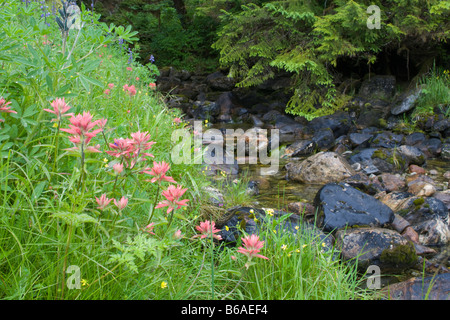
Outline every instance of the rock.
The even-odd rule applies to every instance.
[[[373,99],[390,100],[395,93],[395,89],[396,81],[395,76],[385,75],[376,75],[364,81],[363,82],[357,96],[363,97],[368,100]]]
[[[404,137],[402,134],[395,134],[391,132],[381,132],[383,133],[376,134],[370,141],[370,147],[373,148],[380,148],[378,147],[387,148],[392,148],[400,146],[401,143]]]
[[[312,140],[320,151],[326,151],[332,148],[335,144],[335,140],[332,129],[326,128],[320,130],[316,132],[315,133],[312,139]]]
[[[370,195],[374,195],[379,192],[385,190],[378,178],[370,178],[365,174],[362,172],[358,172],[358,173],[342,181],[344,182],[359,190],[363,191],[365,193]]]
[[[416,264],[418,258],[413,244],[402,236],[397,231],[383,228],[366,227],[362,228],[341,229],[336,233],[335,240],[336,245],[341,252],[342,258],[346,261],[358,258],[358,268],[364,270],[370,265],[378,265],[385,272],[388,270],[396,270],[410,268]]]
[[[287,147],[285,149],[283,156],[282,155],[283,158],[288,157],[295,157],[312,154],[316,148],[316,144],[311,140],[300,140],[295,142]]]
[[[448,243],[450,239],[450,232],[448,223],[449,219],[449,212],[445,204],[441,201],[433,197],[424,198],[418,197],[411,197],[409,200],[397,213],[410,223],[419,236],[420,244],[427,245],[440,245]]]
[[[202,189],[207,192],[208,195],[210,196],[209,201],[210,202],[215,205],[218,206],[220,206],[224,204],[224,197],[220,190],[216,188],[208,186]]]
[[[221,229],[220,234],[226,244],[235,245],[240,237],[243,236],[242,229],[247,234],[258,234],[261,232],[267,232],[267,224],[271,219],[278,220],[274,230],[280,235],[291,235],[294,239],[298,239],[298,232],[312,240],[321,242],[327,250],[331,250],[333,246],[333,237],[324,233],[314,225],[302,222],[300,216],[295,214],[290,214],[286,217],[288,213],[282,210],[266,209],[259,209],[251,207],[245,207],[240,206],[229,209],[225,214],[224,217],[216,222],[217,228]]]
[[[431,219],[417,224],[413,226],[414,230],[417,232],[419,239],[419,243],[425,245],[444,245],[448,243],[450,239],[450,233],[449,229],[448,224],[445,224],[442,220],[438,219]]]
[[[441,153],[440,155],[441,159],[446,160],[450,160],[450,143],[447,142],[443,144],[441,148]]]
[[[315,211],[315,210],[314,206],[308,203],[304,202],[294,202],[288,204],[288,210],[292,211],[292,212],[301,216],[305,215],[314,215]]]
[[[429,197],[433,195],[436,191],[436,189],[434,185],[424,182],[420,182],[409,185],[408,190],[408,191],[416,196],[421,197]]]
[[[394,149],[378,148],[366,148],[368,149],[355,150],[349,159],[349,163],[352,164],[357,162],[361,164],[362,168],[361,170],[366,174],[379,174],[383,172],[391,173],[394,172],[402,172],[406,168],[408,164],[407,159],[402,156],[399,152]]]
[[[413,278],[407,280],[399,283],[392,284],[382,290],[392,300],[450,300],[450,273],[445,273],[443,274],[438,274],[434,276]]]
[[[408,227],[410,227],[410,223],[405,219],[399,215],[398,214],[394,214],[394,219],[391,224],[394,229],[400,233],[401,233]]]
[[[426,158],[423,152],[418,148],[413,146],[405,145],[401,145],[397,150],[406,160],[409,164],[422,165],[425,163]]]
[[[250,118],[252,122],[255,127],[260,127],[264,126],[264,122],[258,117],[255,115],[251,115]]]
[[[433,130],[439,132],[443,132],[450,128],[450,120],[448,119],[444,119],[436,122],[433,126]]]
[[[430,158],[434,158],[438,157],[442,150],[442,143],[440,139],[435,138],[431,138],[429,139],[421,142],[415,145],[418,148],[424,153],[426,157]]]
[[[446,171],[443,175],[443,177],[449,180],[450,180],[450,171]]]
[[[276,110],[272,110],[263,115],[263,121],[268,122],[275,122],[276,118],[282,114],[278,111]]]
[[[308,123],[308,128],[314,132],[318,132],[324,129],[330,129],[332,132],[335,139],[343,135],[346,135],[350,129],[351,125],[351,119],[348,113],[342,112],[337,112],[336,114],[330,115],[315,118]]]
[[[401,100],[392,108],[391,113],[394,115],[398,115],[406,112],[412,109],[413,108],[416,101],[420,95],[421,93],[421,89],[415,89],[411,91],[403,94],[402,95],[399,100]]]
[[[395,192],[387,193],[384,191],[375,195],[374,197],[379,200],[390,208],[395,212],[397,212],[401,210],[403,210],[409,207],[415,198],[410,193],[406,192]]]
[[[337,182],[356,174],[354,170],[344,158],[338,154],[333,152],[321,152],[309,157],[301,162],[291,162],[286,165],[289,179],[296,181],[307,183],[322,183]]]
[[[409,166],[409,172],[419,174],[425,174],[426,172],[427,171],[423,168],[419,166],[413,164]]]
[[[322,187],[317,193],[314,200],[314,205],[317,209],[318,213],[318,224],[326,232],[346,227],[357,226],[364,226],[383,227],[392,223],[394,219],[394,213],[390,208],[377,199],[358,190],[345,183],[330,183]]]
[[[304,126],[293,119],[285,115],[280,115],[275,118],[275,128],[278,129],[280,134],[297,134],[303,130]]]
[[[235,84],[235,80],[233,78],[229,77],[226,76],[219,71],[217,71],[207,76],[205,80],[208,85],[212,90],[223,91],[230,91],[234,88]]]
[[[385,189],[390,192],[395,191],[399,191],[403,189],[406,186],[405,179],[400,176],[400,175],[396,174],[396,175],[388,173],[382,173],[382,174],[378,176],[378,179],[381,183],[384,189]]]
[[[423,142],[426,140],[426,135],[420,132],[415,132],[405,137],[405,144],[413,146]]]
[[[207,120],[212,121],[212,118],[219,116],[220,112],[220,107],[214,102],[207,101],[203,102],[198,101],[194,103],[194,105],[195,109],[193,110],[192,115],[195,119],[199,119],[204,120],[209,119]]]
[[[437,199],[443,202],[446,206],[449,211],[450,211],[450,191],[448,188],[447,190],[438,192],[436,192],[433,196]]]
[[[258,182],[253,180],[252,180],[248,182],[248,185],[246,190],[246,194],[250,195],[255,196],[259,194],[259,189]]]
[[[356,147],[359,146],[365,148],[367,148],[369,145],[369,141],[373,136],[372,134],[358,133],[353,133],[349,134],[349,139],[352,145],[352,147]]]

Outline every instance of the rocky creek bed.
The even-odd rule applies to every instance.
[[[289,78],[280,76],[251,91],[236,89],[232,80],[219,72],[203,77],[167,69],[158,80],[164,90],[172,89],[176,96],[168,101],[170,106],[182,109],[186,120],[207,120],[225,134],[227,128],[258,129],[258,145],[270,143],[272,137],[263,129],[278,129],[280,141],[280,165],[271,175],[259,176],[260,165],[219,164],[210,166],[207,173],[213,176],[221,171],[235,177],[246,171],[250,181],[248,191],[256,196],[256,205],[230,208],[218,225],[232,231],[222,231],[222,237],[231,244],[237,237],[236,225],[246,221],[246,233],[258,233],[258,226],[248,218],[251,209],[262,222],[267,212],[261,208],[273,208],[278,216],[294,212],[286,227],[291,232],[300,219],[328,241],[327,246],[338,248],[342,261],[349,261],[359,255],[359,266],[363,274],[369,266],[378,266],[393,299],[422,299],[426,296],[431,299],[450,299],[450,231],[449,224],[450,192],[448,185],[450,178],[450,120],[437,110],[435,116],[423,120],[414,132],[405,130],[403,119],[413,108],[421,89],[416,88],[400,94],[396,92],[395,78],[391,76],[375,76],[362,83],[357,94],[344,111],[307,121],[303,118],[286,115],[283,111],[287,96],[282,89]],[[214,190],[215,196],[220,195],[221,190]],[[430,283],[434,284],[428,292]]]

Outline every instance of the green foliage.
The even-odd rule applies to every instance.
[[[291,73],[294,80],[292,88],[293,96],[286,110],[293,114],[311,118],[332,113],[346,105],[347,97],[335,89],[335,73],[340,59],[347,58],[370,65],[376,63],[378,55],[382,52],[403,46],[413,48],[427,42],[430,47],[439,47],[450,35],[449,21],[443,17],[449,15],[449,1],[416,1],[392,0],[387,2],[375,1],[352,1],[342,0],[330,2],[323,7],[316,1],[267,1],[258,5],[251,3],[243,4],[239,12],[223,11],[223,25],[218,34],[219,38],[212,46],[220,53],[220,64],[230,68],[230,75],[239,80],[237,86],[245,87],[257,85],[273,77],[277,71],[284,70]],[[378,5],[381,13],[381,29],[368,29],[367,24],[368,15],[367,8],[371,5]]]
[[[137,0],[127,0],[121,2],[118,10],[111,14],[100,1],[96,6],[96,10],[102,14],[102,20],[108,23],[112,22],[116,24],[127,24],[132,25],[134,29],[138,30],[141,36],[139,44],[139,50],[134,50],[142,56],[141,62],[146,63],[152,54],[155,58],[155,62],[159,67],[172,66],[178,69],[213,71],[217,66],[215,53],[210,50],[211,43],[215,41],[218,24],[215,19],[195,11],[195,7],[186,4],[187,13],[183,16],[177,12],[171,0],[152,2]]]
[[[445,70],[439,69],[434,66],[429,73],[425,75],[419,80],[419,84],[422,88],[421,93],[416,103],[416,106],[411,116],[411,118],[416,120],[420,118],[425,118],[433,114],[435,107],[440,108],[446,117],[450,117],[450,74],[449,70]]]

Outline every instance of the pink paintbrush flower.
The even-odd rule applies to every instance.
[[[151,223],[144,228],[143,231],[148,232],[150,234],[155,235],[155,233],[153,231],[154,225],[155,223],[153,222]]]
[[[88,145],[92,138],[96,136],[96,135],[103,130],[100,128],[93,130],[92,129],[98,125],[99,121],[92,121],[92,115],[88,112],[83,112],[83,115],[79,114],[75,116],[71,115],[73,116],[68,120],[72,123],[68,126],[71,128],[61,128],[60,130],[68,133],[72,135],[69,138],[70,141],[75,144],[75,147],[68,150],[79,150],[81,149],[87,152],[100,152],[99,149],[100,145],[93,146],[89,147]]]
[[[130,139],[126,139],[121,138],[117,139],[114,139],[114,143],[110,143],[109,145],[112,150],[110,151],[106,151],[109,155],[116,156],[114,157],[118,158],[121,156],[125,156],[125,157],[129,158],[133,152],[133,147],[132,140]]]
[[[153,176],[155,177],[151,179],[152,184],[153,183],[157,181],[161,181],[159,182],[165,181],[173,183],[177,183],[176,182],[172,177],[164,175],[166,174],[166,172],[170,169],[169,164],[163,161],[159,163],[157,162],[153,162],[153,166],[151,169],[149,168],[146,169],[142,172]]]
[[[178,240],[182,238],[183,237],[183,233],[182,235],[181,230],[178,229],[178,230],[174,232],[173,237],[174,239]]]
[[[115,85],[113,83],[109,83],[108,86],[110,89],[113,89]]]
[[[264,242],[259,240],[259,236],[252,234],[252,235],[242,238],[242,241],[244,245],[244,247],[239,247],[237,251],[238,252],[243,254],[248,257],[249,261],[250,260],[254,257],[266,259],[268,260],[268,258],[259,254],[260,250],[263,248]]]
[[[183,121],[178,117],[177,117],[173,119],[173,122],[177,124],[179,124]]]
[[[114,165],[113,166],[113,170],[118,174],[120,174],[123,170],[123,164],[117,163]]]
[[[9,113],[17,113],[16,111],[9,109],[12,108],[7,106],[10,104],[12,103],[10,102],[6,102],[6,100],[2,97],[0,97],[0,112]]]
[[[131,143],[133,145],[134,149],[134,155],[136,156],[140,155],[141,157],[145,159],[145,157],[155,157],[151,154],[142,151],[149,150],[152,146],[152,145],[156,143],[157,142],[152,141],[148,141],[150,140],[150,136],[147,132],[143,132],[137,131],[139,132],[131,133],[132,140]]]
[[[72,116],[75,114],[71,113],[66,114],[66,113],[71,107],[66,103],[64,98],[56,98],[51,104],[52,108],[53,106],[53,110],[51,109],[42,109],[45,111],[55,114],[56,118],[52,119],[52,121],[60,121],[63,116]]]
[[[124,209],[127,206],[128,202],[128,198],[125,197],[125,196],[121,196],[123,197],[118,201],[115,199],[114,198],[114,203],[120,211]]]
[[[200,226],[196,226],[197,231],[201,233],[192,237],[195,238],[199,237],[202,239],[211,237],[211,233],[212,233],[212,237],[218,240],[222,240],[222,237],[219,235],[213,234],[221,231],[220,229],[216,229],[215,227],[215,223],[216,222],[207,220],[203,222],[200,222]]]
[[[175,209],[179,209],[182,206],[187,206],[188,199],[179,200],[184,193],[186,192],[187,188],[183,189],[179,184],[176,188],[174,185],[170,185],[167,189],[162,192],[162,195],[167,199],[162,201],[155,207],[157,208],[168,207],[167,212],[168,213]]]
[[[95,197],[96,200],[99,205],[98,209],[102,210],[113,200],[106,197],[106,194],[102,194],[100,198]]]

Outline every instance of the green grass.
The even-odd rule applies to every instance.
[[[149,89],[148,84],[154,81],[157,70],[128,60],[127,52],[118,43],[119,36],[133,42],[130,30],[108,28],[84,12],[85,25],[79,32],[71,29],[66,46],[73,49],[71,60],[61,53],[61,33],[53,19],[49,28],[40,17],[39,5],[33,2],[26,7],[19,0],[1,4],[0,17],[0,58],[3,68],[0,73],[0,93],[17,113],[1,113],[3,120],[0,135],[0,299],[135,299],[327,299],[368,298],[357,287],[357,271],[335,260],[309,237],[296,238],[266,231],[264,253],[271,260],[258,262],[246,271],[241,256],[236,262],[231,256],[239,256],[235,249],[218,243],[212,244],[210,239],[193,239],[201,217],[205,217],[204,206],[208,205],[202,190],[210,183],[197,164],[172,164],[170,152],[174,145],[170,135],[185,124],[173,125],[173,119],[180,113],[166,108],[160,95]],[[149,133],[154,144],[150,150],[155,160],[170,162],[170,175],[187,190],[184,196],[190,200],[188,206],[175,210],[173,222],[169,229],[165,208],[154,210],[155,199],[162,200],[158,184],[149,182],[150,176],[126,168],[120,177],[111,169],[117,159],[106,153],[115,138],[127,138],[137,130]],[[100,144],[101,153],[85,154],[85,160],[65,150],[73,145],[52,121],[53,115],[44,111],[56,97],[64,97],[75,115],[88,110],[97,119],[108,118],[104,132],[92,138],[91,145]],[[227,206],[251,203],[243,179],[230,186],[227,192]],[[129,197],[128,205],[120,214],[112,203],[102,212],[94,199],[104,193],[110,198]],[[123,84],[136,85],[137,94],[130,98],[122,89]],[[143,231],[153,210],[154,235]],[[139,168],[152,167],[151,160],[138,164]],[[63,118],[60,126],[67,129],[70,118]],[[174,230],[181,230],[183,238],[173,238]],[[108,96],[104,92],[110,83],[115,83]],[[71,287],[79,277],[80,288]],[[52,44],[42,44],[45,35]],[[285,244],[289,251],[279,249]]]
[[[423,87],[422,92],[417,101],[416,106],[411,116],[412,119],[417,120],[428,117],[434,114],[435,108],[440,108],[447,118],[450,116],[450,75],[449,70],[440,69],[433,66],[429,73],[424,76],[420,79],[419,84]]]

